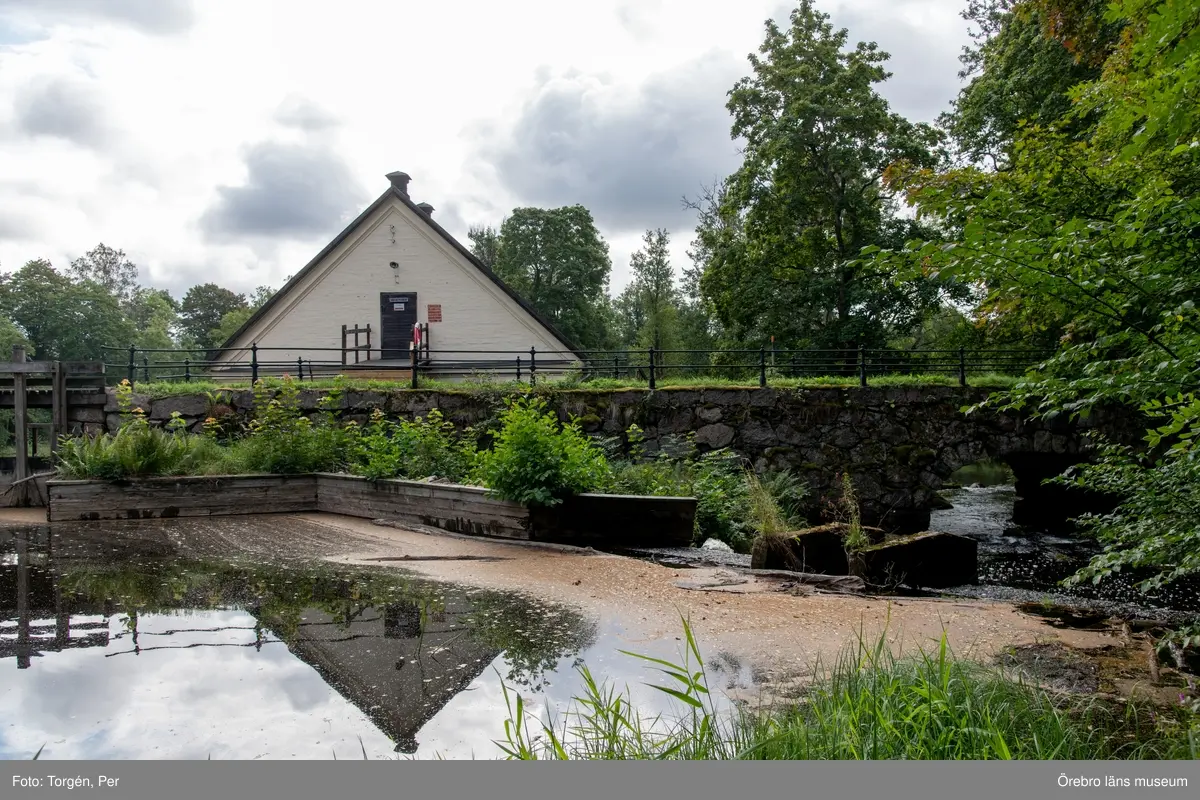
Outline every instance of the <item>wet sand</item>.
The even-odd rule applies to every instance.
[[[728,653],[749,661],[766,677],[782,678],[806,674],[817,657],[827,660],[862,635],[873,643],[885,629],[894,650],[934,649],[944,632],[956,656],[988,660],[1009,647],[1042,643],[1089,649],[1119,644],[1119,634],[1106,631],[1059,629],[1002,601],[874,597],[781,590],[780,582],[765,580],[714,590],[681,589],[679,583],[701,584],[712,572],[668,567],[642,560],[562,546],[542,546],[403,529],[331,514],[314,513],[105,523],[73,523],[84,530],[94,527],[98,543],[114,528],[130,535],[166,536],[178,547],[195,554],[242,554],[274,558],[327,559],[338,563],[400,568],[435,579],[484,588],[513,591],[573,606],[598,619],[616,619],[638,640],[670,639],[682,636],[681,617],[688,617],[705,654]],[[43,509],[0,509],[0,525],[46,525]]]
[[[746,658],[770,672],[801,673],[819,656],[827,660],[862,634],[872,642],[886,629],[895,650],[936,647],[944,632],[956,655],[987,660],[1010,646],[1057,642],[1076,648],[1098,648],[1116,643],[1116,635],[1103,631],[1058,629],[1003,602],[922,598],[883,598],[813,592],[797,596],[786,591],[702,591],[680,588],[678,582],[695,582],[700,570],[671,568],[641,560],[578,549],[534,546],[415,532],[333,515],[297,515],[309,523],[347,534],[347,551],[330,557],[339,562],[401,566],[439,580],[526,593],[575,606],[597,617],[620,617],[630,628],[640,628],[646,638],[676,637],[682,634],[681,616],[689,618],[698,639],[707,652],[724,651]],[[408,556],[412,560],[378,561]],[[498,560],[453,560],[461,557]]]

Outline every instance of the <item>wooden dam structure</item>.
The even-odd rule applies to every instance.
[[[12,455],[0,454],[0,506],[44,505],[46,494],[44,483],[50,475],[53,455],[60,436],[102,430],[105,419],[105,371],[103,362],[29,361],[24,347],[16,346],[9,362],[0,361],[0,411],[11,411],[11,429],[5,439],[11,443]]]

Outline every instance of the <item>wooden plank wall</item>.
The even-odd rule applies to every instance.
[[[252,475],[248,476],[149,478],[117,483],[94,481],[51,481],[46,485],[49,494],[48,521],[224,516],[260,513],[297,513],[311,511],[317,507],[317,482],[315,476]]]
[[[552,509],[530,510],[520,504],[489,497],[483,488],[400,480],[373,481],[348,475],[323,474],[291,476],[274,475],[152,478],[114,483],[98,481],[48,481],[49,521],[162,518],[280,513],[324,512],[360,518],[391,520],[401,524],[485,537],[616,547],[687,546],[691,541],[696,509],[696,499],[605,495],[579,495]]]
[[[318,511],[371,519],[382,518],[465,534],[514,539],[529,539],[529,511],[522,505],[489,497],[482,488],[399,480],[370,481],[357,477],[322,473],[318,478]]]

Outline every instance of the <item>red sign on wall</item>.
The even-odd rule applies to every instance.
[[[427,307],[427,316],[428,322],[438,322],[442,321],[442,308],[440,304],[429,304]]]

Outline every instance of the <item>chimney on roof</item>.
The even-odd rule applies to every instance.
[[[408,185],[411,179],[407,173],[396,171],[387,174],[387,177],[394,189],[398,190],[403,195],[408,196]]]
[[[424,213],[428,216],[432,217],[433,210],[435,210],[433,206],[426,202],[418,203],[417,207]]]

